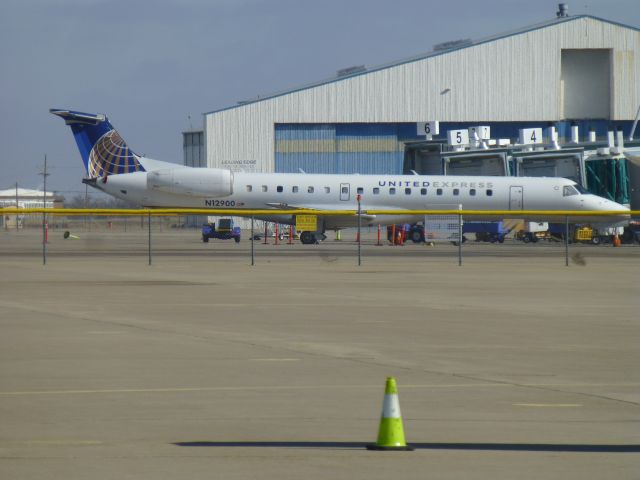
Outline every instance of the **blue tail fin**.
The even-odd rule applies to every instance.
[[[64,119],[66,124],[70,126],[84,162],[86,170],[90,178],[96,178],[114,174],[127,173],[145,170],[138,160],[138,156],[131,150],[110,123],[107,117],[102,114],[93,114],[57,109],[49,109],[51,113]]]

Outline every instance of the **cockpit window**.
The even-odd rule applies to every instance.
[[[587,194],[589,193],[585,188],[578,184],[575,184],[574,187],[578,190],[580,194]]]
[[[579,195],[580,193],[576,187],[571,185],[567,185],[563,187],[563,195],[564,197],[576,195]]]

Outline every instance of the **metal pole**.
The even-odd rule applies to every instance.
[[[463,226],[462,228],[463,223],[462,214],[459,214],[459,223],[458,236],[459,234],[458,243],[458,265],[462,267],[462,253],[463,231]],[[460,205],[459,209],[463,208]]]
[[[16,230],[20,229],[19,228],[18,223],[18,213],[19,203],[18,186],[18,182],[16,182],[16,212],[15,216],[16,226]]]
[[[152,257],[151,238],[152,240],[151,233],[151,213],[149,210],[148,215],[148,265],[151,266],[152,264]]]
[[[255,265],[254,250],[254,217],[252,214],[251,219],[251,235],[250,239],[251,243],[251,265],[253,266]]]
[[[569,267],[569,225],[568,216],[566,216],[565,221],[565,266]]]
[[[357,229],[358,243],[358,266],[361,266],[361,196],[357,194],[358,210],[358,222],[357,226],[358,230]]]
[[[87,209],[88,207],[88,184],[85,184],[85,189],[84,208]],[[87,218],[86,214],[83,218],[84,229],[86,232],[87,228]]]
[[[43,265],[46,265],[47,258],[46,257],[47,252],[46,243],[46,214],[43,210],[42,227],[42,241]],[[43,190],[43,209],[46,209],[46,201],[47,189],[46,185],[47,175],[47,157],[45,153],[44,158],[44,166],[43,177],[44,181]]]

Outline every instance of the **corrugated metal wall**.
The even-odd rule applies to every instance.
[[[277,124],[275,128],[275,171],[281,173],[296,173],[301,169],[308,173],[354,173],[369,174],[378,173],[401,174],[403,169],[404,147],[402,140],[417,138],[415,124]]]
[[[274,124],[303,124],[394,123],[439,120],[443,122],[540,122],[561,120],[562,114],[561,91],[561,57],[563,49],[612,49],[611,119],[633,119],[640,97],[640,32],[614,24],[587,17],[576,17],[571,20],[446,53],[331,82],[206,115],[206,134],[208,166],[218,166],[222,160],[257,159],[257,171],[275,171],[275,141]]]
[[[279,173],[298,173],[300,168],[308,173],[332,173],[336,171],[337,160],[336,155],[336,130],[335,125],[284,124],[275,126],[275,171]]]

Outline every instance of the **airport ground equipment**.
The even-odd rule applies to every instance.
[[[475,233],[476,241],[482,241],[494,243],[498,242],[503,243],[506,236],[510,231],[501,221],[499,222],[463,222],[463,233]],[[402,236],[402,242],[410,240],[414,243],[423,243],[426,241],[424,225],[418,224],[413,224],[408,226],[397,224],[394,230]],[[392,242],[394,226],[392,225],[387,227],[387,238],[389,242]],[[463,237],[463,242],[467,239]]]
[[[424,226],[418,224],[405,225],[401,224],[387,226],[387,238],[389,242],[394,243],[393,239],[395,235],[395,244],[401,244],[410,239],[413,243],[420,243],[425,242]]]
[[[403,424],[399,402],[397,384],[394,377],[387,377],[383,405],[377,440],[375,444],[366,445],[368,450],[394,450],[409,451],[414,448],[406,444],[405,438]]]
[[[523,241],[525,243],[535,243],[541,240],[551,240],[551,235],[549,231],[549,226],[548,222],[537,222],[523,221],[521,228],[517,229],[514,235],[515,239]]]
[[[636,243],[640,243],[640,220],[630,220],[629,225],[624,228],[624,232],[621,236],[621,242],[627,244]]]
[[[202,240],[205,244],[211,239],[220,239],[225,240],[234,239],[236,243],[239,243],[241,238],[241,228],[233,225],[233,219],[219,219],[217,229],[215,223],[204,224],[202,227]]]
[[[505,236],[511,231],[505,227],[504,223],[501,221],[499,222],[465,222],[463,225],[463,233],[475,233],[475,237],[476,241],[479,241],[495,243],[504,243]]]
[[[618,229],[617,227],[607,228],[600,230],[589,224],[577,224],[569,227],[569,243],[588,243],[596,245],[613,243],[617,242],[616,237],[622,236],[622,228]],[[564,235],[565,226],[561,224],[549,224],[549,228],[548,232],[551,238],[564,240]]]

